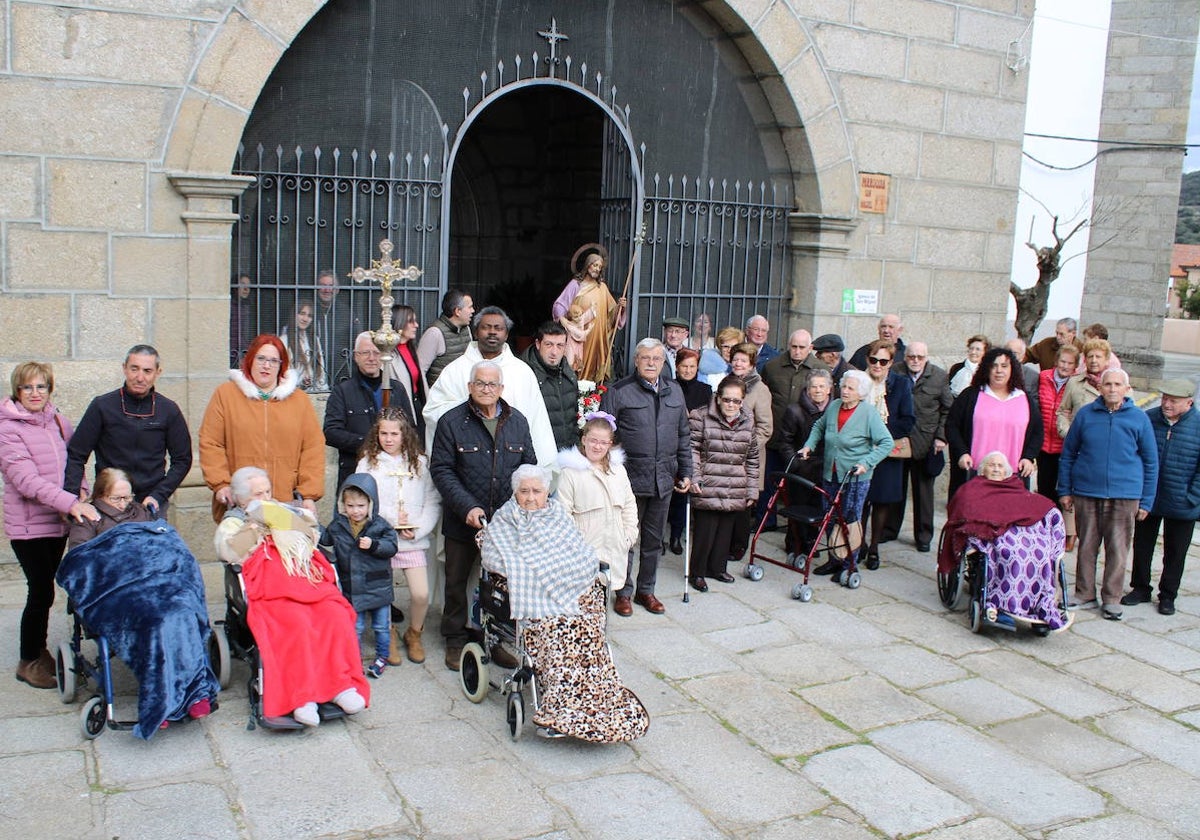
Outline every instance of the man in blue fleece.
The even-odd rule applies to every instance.
[[[1105,561],[1101,591],[1104,619],[1120,620],[1122,612],[1120,601],[1131,548],[1135,521],[1145,520],[1154,503],[1158,471],[1158,452],[1150,419],[1128,398],[1129,376],[1122,370],[1108,370],[1101,375],[1100,396],[1077,411],[1062,451],[1057,490],[1063,510],[1075,510],[1078,536],[1074,605],[1083,608],[1096,607],[1096,565],[1100,544],[1104,543]]]

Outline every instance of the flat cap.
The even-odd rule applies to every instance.
[[[1193,398],[1196,392],[1196,383],[1185,378],[1177,378],[1158,383],[1156,390],[1166,396],[1181,398]]]
[[[816,338],[812,343],[812,350],[815,352],[824,352],[831,351],[842,352],[846,349],[843,339],[839,336],[835,334],[825,334]]]
[[[662,328],[673,327],[679,327],[690,331],[690,325],[686,320],[678,317],[667,317],[662,322]]]

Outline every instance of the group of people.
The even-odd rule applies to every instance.
[[[543,622],[526,640],[559,669],[551,676],[563,704],[599,702],[572,672],[616,676],[605,645],[563,646],[544,637],[548,627],[579,635],[577,621],[604,630],[594,582],[599,562],[607,566],[617,616],[666,612],[654,589],[663,551],[679,554],[689,507],[692,531],[689,583],[697,592],[734,581],[727,564],[741,559],[772,490],[766,478],[788,467],[823,481],[831,494],[844,483],[843,510],[852,527],[850,557],[824,563],[815,573],[836,574],[850,561],[878,569],[883,545],[899,537],[910,495],[916,550],[928,553],[933,539],[933,484],[949,459],[952,495],[993,455],[1026,481],[1036,471],[1039,490],[1073,520],[1079,540],[1075,600],[1085,606],[1096,601],[1095,566],[1101,541],[1107,557],[1100,596],[1106,618],[1151,598],[1150,561],[1158,528],[1165,525],[1167,564],[1159,584],[1159,611],[1172,613],[1186,548],[1200,504],[1200,429],[1189,383],[1165,383],[1162,407],[1143,413],[1125,396],[1130,386],[1103,337],[1076,343],[1073,322],[1053,337],[1058,349],[995,347],[983,336],[971,336],[962,368],[948,372],[931,362],[925,342],[905,342],[898,315],[880,318],[877,337],[846,359],[843,338],[794,330],[782,352],[769,345],[770,324],[760,314],[708,337],[709,319],[666,318],[662,337],[637,342],[629,375],[608,382],[598,409],[579,418],[579,379],[610,377],[612,332],[623,323],[627,302],[613,298],[603,280],[603,258],[592,254],[520,358],[507,346],[512,320],[496,306],[479,309],[459,290],[446,293],[438,320],[420,339],[414,310],[395,307],[401,337],[388,370],[368,331],[354,337],[347,377],[332,380],[302,316],[287,335],[257,335],[209,401],[199,431],[199,464],[212,495],[219,555],[241,562],[255,553],[291,578],[330,582],[335,567],[346,609],[337,608],[347,652],[369,623],[376,646],[365,673],[380,678],[388,666],[425,661],[423,634],[430,598],[427,565],[440,544],[446,566],[441,631],[447,668],[456,670],[472,629],[468,590],[481,562],[506,577],[524,616]],[[50,366],[31,362],[13,370],[11,396],[0,405],[0,464],[5,480],[5,527],[29,583],[17,677],[35,687],[54,687],[53,665],[45,646],[54,575],[72,521],[73,541],[131,518],[163,516],[192,459],[192,440],[178,407],[153,387],[162,367],[154,348],[138,344],[125,357],[123,386],[92,401],[77,429],[53,407]],[[645,732],[644,708],[616,689],[606,694],[614,725],[587,728],[553,702],[536,722],[556,732],[607,741]],[[370,692],[344,668],[316,690],[285,693],[296,721],[314,725],[316,704],[334,700],[351,714],[367,705]],[[313,516],[325,487],[325,446],[338,451],[337,512],[322,530]],[[322,379],[331,388],[322,428],[306,390]],[[393,600],[396,568],[409,584],[408,627],[400,634],[404,611]],[[82,470],[93,453],[99,478],[90,494]],[[1132,590],[1121,594],[1130,547],[1134,553]],[[1170,469],[1157,469],[1169,450]]]

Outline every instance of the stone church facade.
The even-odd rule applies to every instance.
[[[183,405],[194,435],[211,392],[226,376],[233,209],[250,179],[233,174],[238,148],[271,74],[326,6],[403,7],[407,4],[304,0],[126,0],[106,7],[10,1],[0,47],[0,96],[6,104],[0,143],[0,374],[30,357],[55,364],[58,404],[77,419],[91,397],[120,383],[119,363],[126,347],[141,340],[157,345],[165,362],[160,389]],[[1025,105],[1025,75],[1009,68],[1008,48],[1027,31],[1034,0],[790,0],[709,0],[671,5],[707,23],[711,37],[737,49],[752,120],[773,137],[765,157],[774,177],[787,182],[793,206],[785,223],[789,282],[773,341],[783,343],[789,325],[843,334],[851,348],[872,336],[877,315],[844,312],[845,290],[877,292],[879,311],[901,312],[910,337],[927,340],[936,356],[955,359],[962,337],[977,332],[1003,336]],[[195,471],[180,492],[175,516],[196,547],[206,544],[208,495]],[[569,49],[601,67],[605,32],[576,33]],[[614,85],[639,73],[636,65],[613,69]],[[875,205],[880,175],[887,176],[887,203]],[[572,4],[561,4],[557,24],[567,26]],[[331,44],[325,60],[339,61],[337,44]]]

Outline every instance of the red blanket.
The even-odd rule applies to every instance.
[[[994,481],[978,476],[965,484],[956,492],[947,509],[946,536],[941,546],[938,559],[938,572],[947,573],[955,568],[969,538],[973,536],[986,541],[994,540],[1013,526],[1029,526],[1040,522],[1054,505],[1050,500],[1026,489],[1020,478],[1015,475],[1001,481]]]
[[[263,670],[263,714],[270,716],[288,715],[305,702],[326,702],[352,686],[369,702],[369,687],[363,673],[359,642],[355,632],[356,613],[337,588],[333,569],[319,552],[314,552],[313,564],[324,572],[324,580],[314,585],[304,578],[290,576],[285,571],[274,543],[268,537],[253,551],[242,566],[247,593],[247,621],[260,652]]]

